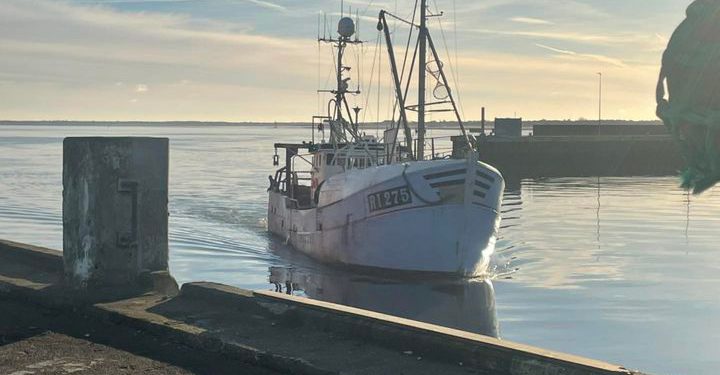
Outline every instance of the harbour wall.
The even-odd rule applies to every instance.
[[[496,167],[507,178],[582,177],[666,176],[677,175],[684,165],[684,160],[677,146],[669,135],[592,135],[588,136],[536,136],[505,138],[492,137],[478,138],[476,144],[480,154],[480,160]],[[457,157],[462,156],[467,148],[462,138],[453,138],[453,154]]]
[[[597,135],[601,136],[614,135],[618,136],[622,135],[626,136],[633,135],[669,135],[668,128],[663,125],[627,125],[605,124],[598,125],[596,124],[569,124],[565,125],[553,124],[545,124],[543,125],[533,125],[532,130],[533,136],[538,136],[542,137],[551,136],[588,136]]]

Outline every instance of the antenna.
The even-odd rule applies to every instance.
[[[360,40],[360,27],[359,16],[359,12],[356,8],[356,19],[355,23],[356,25],[356,29],[355,40],[358,41]]]
[[[328,103],[328,114],[331,144],[337,145],[348,141],[347,134],[351,135],[354,139],[359,140],[357,121],[359,117],[357,111],[353,117],[346,95],[360,95],[359,77],[357,90],[348,90],[351,79],[351,68],[343,63],[348,47],[354,44],[362,44],[362,41],[351,39],[356,32],[355,24],[351,12],[349,17],[344,16],[344,1],[341,0],[341,17],[337,25],[338,36],[334,36],[334,31],[328,29],[325,21],[325,33],[319,42],[332,44],[337,50],[337,56],[335,60],[335,73],[337,86],[335,89],[318,91],[334,94],[334,98]],[[327,21],[327,14],[325,20]]]

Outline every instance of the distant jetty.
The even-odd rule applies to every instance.
[[[635,176],[665,176],[676,175],[683,167],[684,161],[679,149],[665,126],[658,124],[646,124],[624,125],[620,123],[607,122],[600,124],[569,123],[565,124],[548,123],[531,125],[522,123],[522,119],[510,119],[496,129],[482,131],[474,138],[475,144],[480,153],[481,160],[497,167],[506,178],[585,177],[591,176],[610,177]],[[466,146],[462,137],[453,137],[453,154],[457,159],[464,155]]]

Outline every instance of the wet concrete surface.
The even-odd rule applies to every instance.
[[[11,375],[56,374],[245,374],[277,374],[271,371],[216,354],[196,351],[184,345],[164,340],[142,331],[110,323],[97,321],[91,317],[37,307],[33,305],[0,298],[0,374]]]
[[[373,340],[356,333],[345,332],[314,324],[302,313],[291,308],[282,307],[269,314],[267,310],[254,309],[248,305],[234,305],[221,297],[213,301],[212,297],[205,299],[185,296],[162,302],[147,310],[151,313],[178,321],[204,330],[211,335],[218,337],[224,342],[241,342],[248,347],[257,348],[260,353],[272,353],[273,357],[268,362],[281,362],[294,373],[307,372],[315,374],[376,375],[380,374],[407,375],[460,375],[471,374],[484,375],[490,373],[473,368],[463,367],[462,363],[449,363],[430,358],[432,353],[414,351],[411,347],[397,347],[386,345],[382,341],[390,341],[392,332],[377,334],[385,337]],[[131,300],[107,305],[117,310],[129,310],[122,306],[134,304]],[[374,328],[366,327],[369,332]]]

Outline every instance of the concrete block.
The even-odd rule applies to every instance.
[[[88,137],[84,138],[65,138],[64,143],[63,176],[63,249],[65,280],[72,287],[79,289],[120,286],[125,287],[138,284],[142,276],[157,271],[167,271],[168,264],[168,138],[140,138],[130,137],[116,138]]]
[[[28,263],[39,270],[45,271],[58,272],[62,269],[63,265],[62,260],[62,253],[56,250],[0,239],[0,258],[8,259],[23,263]]]

